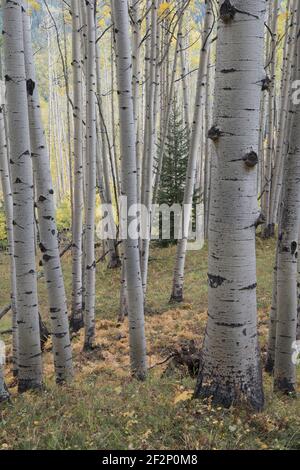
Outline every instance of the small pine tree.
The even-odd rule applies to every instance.
[[[170,206],[174,204],[182,204],[183,202],[187,167],[189,151],[189,134],[182,118],[181,112],[178,107],[176,99],[174,99],[170,116],[167,139],[165,147],[158,199],[159,204],[166,204]],[[160,245],[165,246],[176,243],[174,232],[174,217],[172,213],[171,218],[171,238],[168,240],[162,240],[161,233],[161,219],[160,222]]]

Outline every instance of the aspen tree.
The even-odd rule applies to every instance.
[[[178,240],[171,299],[180,303],[183,299],[184,270],[188,238],[188,233],[191,215],[194,192],[197,163],[197,159],[199,148],[201,132],[203,107],[201,106],[205,89],[206,76],[208,60],[208,55],[211,39],[213,24],[213,15],[210,0],[206,4],[206,13],[200,55],[197,83],[197,91],[193,121],[192,126],[190,147],[184,196],[183,204],[184,209],[182,219],[182,239]]]
[[[42,255],[42,261],[46,282],[52,329],[52,339],[55,370],[57,384],[68,381],[73,378],[72,353],[70,339],[66,297],[58,241],[58,234],[55,217],[54,193],[48,153],[40,106],[40,102],[32,47],[30,18],[23,6],[23,26],[25,65],[27,86],[29,121],[31,144],[31,151],[34,174],[36,203],[39,222],[39,244]]]
[[[228,406],[236,402],[247,402],[254,410],[262,410],[264,401],[257,329],[255,231],[259,218],[257,199],[257,180],[256,165],[258,160],[259,122],[261,87],[263,77],[264,22],[265,0],[220,1],[220,16],[218,24],[214,123],[209,132],[209,137],[213,140],[215,154],[212,167],[212,190],[209,229],[208,319],[202,352],[202,358],[195,393],[195,397],[212,397],[213,402]]]
[[[293,349],[295,344],[297,331],[297,267],[298,243],[300,220],[300,105],[292,105],[292,122],[289,140],[289,147],[287,155],[285,156],[283,185],[280,212],[280,220],[278,237],[277,260],[277,305],[275,359],[274,370],[274,389],[287,393],[296,391],[296,364],[292,361]],[[300,41],[297,37],[295,60],[296,68],[294,78],[300,77]],[[297,29],[299,32],[300,15],[298,11],[297,18]]]
[[[1,179],[5,210],[8,245],[8,250],[10,258],[10,277],[11,299],[12,320],[13,342],[13,352],[12,356],[13,360],[13,375],[17,376],[18,361],[17,359],[18,349],[17,313],[16,308],[16,274],[14,254],[13,222],[13,199],[11,185],[11,181],[9,169],[7,146],[4,117],[4,107],[1,103],[0,110],[0,167]]]
[[[126,0],[112,0],[114,16],[114,31],[117,69],[117,79],[119,103],[120,125],[120,144],[122,171],[122,195],[126,196],[128,205],[126,239],[124,243],[124,257],[127,285],[129,329],[131,368],[133,375],[140,379],[145,379],[147,370],[146,347],[144,319],[144,300],[141,277],[138,235],[130,234],[129,229],[130,225],[135,222],[137,215],[134,208],[137,203],[136,149],[136,138],[132,94],[132,66],[129,27],[128,5]]]
[[[73,78],[73,96],[74,142],[73,148],[74,164],[74,200],[73,204],[74,208],[73,214],[72,235],[72,309],[70,325],[72,330],[76,332],[83,327],[82,298],[82,251],[83,211],[83,143],[82,104],[83,99],[82,86],[82,70],[81,47],[81,34],[80,30],[81,26],[79,12],[78,0],[72,0],[72,56]]]
[[[86,168],[87,173],[86,196],[86,223],[85,246],[85,265],[86,269],[85,294],[85,314],[84,318],[85,328],[85,339],[84,348],[87,350],[94,347],[95,327],[95,275],[96,271],[95,248],[95,211],[96,189],[96,64],[95,55],[96,51],[95,47],[96,37],[95,12],[95,0],[86,0],[87,27],[87,66],[86,87],[87,109],[87,137]]]
[[[22,13],[22,5],[20,0],[5,2],[3,10],[3,33],[5,53],[7,108],[10,148],[10,165],[14,208],[13,213],[14,250],[16,273],[16,300],[18,331],[18,390],[22,392],[32,389],[40,389],[42,385],[42,367],[38,312],[37,281],[35,258],[33,176],[32,169],[28,113],[26,77],[25,70]]]

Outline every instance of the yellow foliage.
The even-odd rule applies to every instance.
[[[193,395],[193,391],[187,390],[183,392],[176,396],[174,400],[174,404],[176,404],[182,401],[186,401],[191,399]]]
[[[41,9],[41,5],[39,1],[35,0],[29,0],[29,5],[32,10],[40,11],[39,10]]]
[[[168,12],[172,7],[172,3],[170,3],[166,1],[164,3],[163,1],[159,7],[158,12],[159,16],[161,16]]]

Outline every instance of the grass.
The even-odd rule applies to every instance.
[[[30,393],[18,397],[15,388],[11,389],[13,403],[0,407],[0,449],[218,449],[300,449],[300,399],[273,395],[271,377],[264,376],[266,403],[265,411],[259,415],[244,409],[213,407],[209,401],[195,401],[190,399],[195,384],[185,370],[172,369],[169,374],[163,374],[166,364],[152,369],[146,382],[140,384],[130,378],[128,351],[127,322],[121,325],[116,322],[119,303],[118,289],[119,272],[108,270],[104,264],[97,268],[97,342],[102,346],[101,353],[85,354],[81,353],[82,335],[73,340],[76,379],[70,386],[57,387],[54,383],[50,344],[44,355],[45,383],[46,389],[42,394]],[[175,348],[193,338],[200,347],[206,322],[207,294],[206,274],[207,270],[207,249],[197,252],[189,252],[186,273],[185,302],[176,308],[168,303],[170,292],[175,251],[173,247],[165,249],[153,249],[151,256],[146,325],[148,343],[149,365],[153,365],[163,360]],[[272,285],[272,271],[275,243],[258,240],[257,253],[259,326],[263,356],[265,350]],[[7,304],[9,287],[8,260],[3,255],[0,261],[1,279],[0,300],[2,305]],[[44,280],[39,283],[40,311],[47,318],[47,304]],[[64,269],[67,290],[70,294],[71,279],[70,257],[65,257]],[[8,318],[0,321],[0,331],[9,327]],[[9,344],[10,338],[4,334],[5,339]],[[8,372],[8,383],[13,381]]]

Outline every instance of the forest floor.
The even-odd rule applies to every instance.
[[[98,266],[97,283],[97,342],[102,349],[88,354],[82,353],[82,334],[73,339],[75,371],[76,375],[74,383],[63,388],[54,384],[51,345],[47,344],[44,355],[45,391],[40,394],[33,393],[17,396],[15,388],[11,388],[12,402],[0,408],[0,449],[234,449],[300,449],[300,399],[275,395],[272,390],[272,379],[265,374],[264,379],[266,402],[265,411],[260,414],[243,409],[214,407],[209,401],[191,400],[195,382],[184,368],[170,368],[168,363],[152,368],[147,381],[141,384],[130,378],[128,351],[127,320],[122,325],[117,322],[119,302],[119,272],[110,270],[103,264]],[[169,300],[175,251],[173,247],[165,249],[154,248],[151,255],[149,292],[147,302],[146,330],[148,342],[149,367],[159,363],[177,349],[194,339],[197,346],[201,346],[207,315],[207,249],[197,252],[189,252],[186,273],[185,302],[181,305],[169,305]],[[272,271],[275,246],[273,241],[257,240],[259,330],[263,359],[265,355],[272,287]],[[9,280],[8,258],[4,254],[0,258],[0,305],[4,306],[8,302]],[[39,282],[40,294],[40,309],[45,319],[47,314],[47,301],[44,280]],[[68,254],[64,259],[64,267],[67,291],[71,292],[71,259]],[[9,317],[0,321],[0,331],[9,328]],[[9,349],[10,335],[1,336],[7,343]],[[7,383],[13,386],[13,380],[8,372]]]

